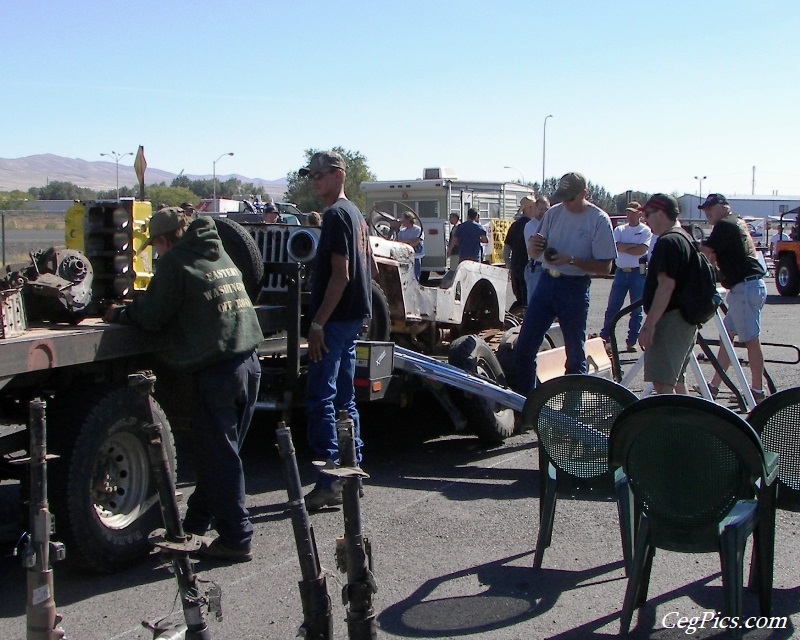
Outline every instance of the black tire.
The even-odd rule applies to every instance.
[[[56,428],[63,434],[70,426],[63,420],[71,418],[77,430],[73,446],[61,445],[62,457],[58,462],[60,482],[54,484],[52,507],[56,517],[56,539],[66,542],[68,564],[80,570],[98,573],[111,573],[147,556],[151,549],[147,536],[155,529],[163,526],[156,487],[150,468],[146,441],[143,426],[151,423],[147,404],[139,393],[124,386],[112,391],[95,403],[80,403],[84,406],[83,415],[59,416]],[[156,417],[162,425],[169,461],[174,473],[176,468],[174,441],[168,420],[161,407],[155,404]]]
[[[705,238],[705,233],[703,229],[698,225],[693,224],[689,226],[689,232],[692,237],[698,242],[702,242]]]
[[[513,410],[472,394],[452,389],[450,391],[464,400],[460,403],[468,423],[468,427],[482,442],[492,445],[500,444],[515,431],[515,418]],[[486,378],[502,385],[506,384],[505,376],[498,360],[491,348],[479,336],[467,335],[459,338],[452,343],[448,355],[448,360],[450,364],[470,373]]]
[[[377,282],[372,281],[371,289],[372,303],[372,317],[369,323],[369,327],[365,334],[361,336],[363,340],[378,341],[388,341],[390,338],[391,324],[388,300],[383,290]]]
[[[800,291],[800,274],[798,270],[795,253],[788,253],[780,257],[778,267],[775,278],[776,287],[780,295],[790,297],[797,296]]]
[[[215,223],[224,248],[242,274],[245,289],[253,302],[257,299],[260,292],[264,274],[264,265],[260,251],[253,238],[238,222],[224,218],[216,218]]]

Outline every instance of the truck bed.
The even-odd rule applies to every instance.
[[[24,373],[147,353],[162,349],[167,345],[164,338],[129,325],[107,324],[100,318],[86,318],[78,325],[61,325],[43,322],[31,324],[23,334],[0,340],[0,389],[15,376]]]

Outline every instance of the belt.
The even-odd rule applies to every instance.
[[[758,275],[752,275],[743,279],[742,282],[746,282],[760,280],[764,276]]]
[[[625,273],[629,273],[635,270],[633,269],[635,268],[626,268],[618,267],[619,270]]]

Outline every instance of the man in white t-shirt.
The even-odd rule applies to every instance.
[[[646,255],[652,239],[652,230],[642,222],[639,202],[630,202],[625,211],[627,223],[616,227],[613,231],[617,252],[616,269],[600,336],[607,343],[610,338],[611,323],[624,304],[627,295],[631,304],[642,299],[646,269]],[[635,352],[639,333],[642,323],[642,308],[638,307],[630,313],[626,343],[628,352]]]

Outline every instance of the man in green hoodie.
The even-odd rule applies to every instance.
[[[125,306],[112,308],[105,314],[108,321],[134,324],[147,331],[165,333],[172,347],[161,356],[171,365],[190,374],[195,388],[196,404],[192,420],[192,438],[197,481],[195,491],[189,498],[184,528],[187,533],[202,535],[214,524],[219,536],[197,553],[202,556],[241,562],[252,560],[251,541],[253,530],[245,504],[244,476],[239,451],[250,424],[262,374],[255,350],[263,338],[257,316],[243,284],[241,273],[224,250],[213,219],[200,216],[192,222],[179,207],[168,207],[157,211],[149,221],[149,237],[144,246],[152,245],[159,256],[157,269],[145,293]]]

